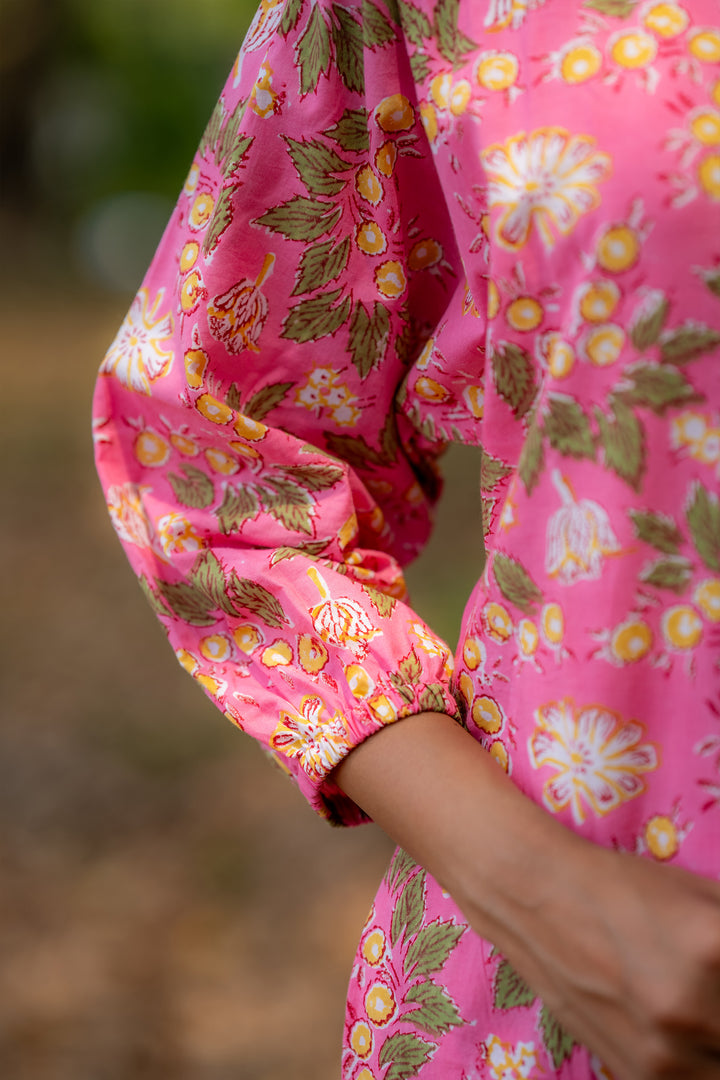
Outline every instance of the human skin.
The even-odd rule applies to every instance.
[[[353,750],[334,772],[339,786],[449,891],[473,929],[502,952],[572,1035],[599,1056],[621,1080],[720,1080],[720,884],[683,870],[598,846],[573,833],[525,796],[513,784],[474,738],[447,715],[424,712],[384,728]],[[482,829],[465,827],[472,821],[486,824]]]

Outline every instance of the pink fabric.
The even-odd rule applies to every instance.
[[[327,777],[344,754],[382,725],[423,709],[455,712],[523,791],[574,830],[597,842],[717,877],[720,873],[720,352],[720,23],[717,1],[523,0],[317,3],[263,0],[142,287],[103,364],[96,395],[97,460],[115,526],[182,663],[234,723],[269,747],[321,813],[349,824],[363,817]],[[459,1080],[557,1076],[600,1080],[608,1072],[566,1037],[500,957],[468,930],[450,898],[400,853],[377,897],[352,972],[343,1065],[344,1080]],[[400,569],[424,544],[439,488],[435,458],[450,440],[482,445],[488,564],[466,608],[454,676],[449,651],[408,607]]]

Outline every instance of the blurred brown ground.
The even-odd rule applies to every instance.
[[[2,501],[4,524],[0,540],[4,601],[0,671],[2,695],[0,737],[0,1077],[12,1080],[338,1080],[345,988],[358,935],[391,848],[375,827],[335,831],[316,819],[287,780],[209,704],[178,666],[136,585],[109,525],[92,464],[89,411],[95,369],[127,306],[128,297],[109,298],[74,280],[62,249],[34,250],[32,237],[17,236],[0,220],[5,244],[24,252],[25,266],[2,279]],[[463,598],[479,569],[481,554],[475,452],[450,453],[449,490],[432,547],[409,576],[418,608],[454,645]]]

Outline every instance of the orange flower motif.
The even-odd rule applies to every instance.
[[[380,265],[375,271],[375,282],[379,292],[384,296],[391,299],[399,297],[405,291],[407,284],[404,270],[401,264],[393,259]]]
[[[385,98],[380,102],[375,111],[376,121],[383,131],[388,132],[408,131],[414,124],[414,111],[408,99],[400,93],[396,93]]]
[[[317,695],[308,695],[301,698],[299,714],[281,712],[280,719],[270,739],[270,747],[286,757],[297,758],[304,771],[313,779],[320,779],[332,770],[350,749],[347,727],[340,713],[327,715],[325,703]]]
[[[413,270],[419,270],[433,267],[439,263],[443,255],[443,250],[440,244],[432,238],[426,238],[415,243],[410,252],[408,258],[408,265]]]
[[[259,352],[257,343],[268,316],[269,310],[268,302],[260,287],[271,272],[275,261],[275,256],[271,253],[266,255],[261,269],[254,282],[249,279],[243,279],[222,295],[216,297],[208,306],[208,324],[212,335],[224,345],[230,353],[237,354],[247,349],[254,352]]]

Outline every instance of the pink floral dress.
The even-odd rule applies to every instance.
[[[260,740],[291,774],[317,810],[335,822],[356,823],[364,817],[327,777],[348,751],[383,725],[425,709],[455,714],[527,795],[594,842],[720,877],[720,6],[717,0],[264,0],[210,121],[159,250],[101,369],[95,401],[97,459],[114,526],[180,661],[234,725]],[[373,907],[352,970],[342,1068],[343,1080],[607,1078],[607,1070],[567,1036],[501,956],[469,930],[454,903],[423,870],[398,851]],[[466,609],[457,658],[408,607],[401,570],[424,543],[440,486],[435,459],[450,440],[483,446],[482,487],[488,559]]]

